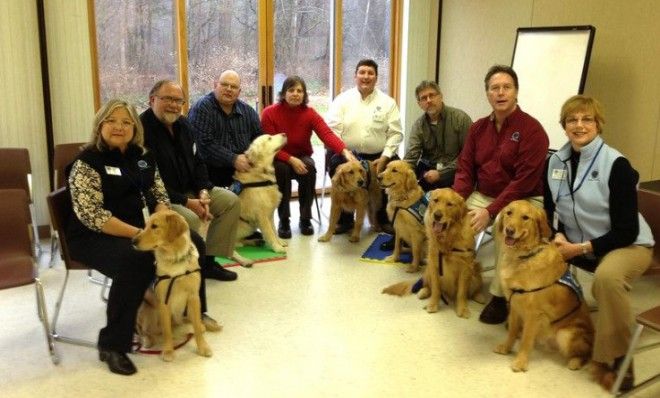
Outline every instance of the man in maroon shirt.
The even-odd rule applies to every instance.
[[[471,126],[465,143],[458,160],[458,165],[453,188],[466,199],[473,229],[477,232],[483,231],[495,217],[499,211],[512,201],[520,199],[527,199],[542,208],[543,170],[549,144],[547,135],[541,124],[535,119],[521,110],[517,104],[518,80],[516,73],[510,66],[494,65],[489,70],[484,80],[487,98],[493,110],[490,115],[478,120]],[[491,324],[503,323],[507,316],[506,301],[503,296],[496,270],[490,289],[493,298],[480,314],[480,321]]]

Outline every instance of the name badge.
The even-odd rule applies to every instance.
[[[553,169],[552,171],[551,178],[554,180],[565,180],[566,178],[566,170],[564,169]]]
[[[142,213],[144,220],[146,226],[146,224],[150,216],[149,210],[147,206],[144,206],[142,209]]]
[[[110,166],[105,166],[106,173],[109,175],[111,175],[122,176],[121,171],[119,168]]]

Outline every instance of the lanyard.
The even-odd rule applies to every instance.
[[[568,185],[568,178],[565,180],[567,183],[566,185],[570,187],[569,188],[569,193],[561,195],[561,188],[563,184],[560,183],[558,188],[557,195],[555,202],[557,202],[561,197],[570,195],[580,189],[586,179],[596,160],[605,142],[601,142],[601,143],[593,157],[580,181],[577,186],[573,189]],[[564,171],[568,171],[567,168],[566,162],[570,161],[570,157],[567,161],[564,161]],[[566,173],[568,176],[568,172]]]

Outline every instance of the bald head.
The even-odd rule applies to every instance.
[[[237,72],[232,70],[228,70],[223,72],[214,84],[214,96],[226,113],[230,113],[239,96],[241,90],[240,87],[240,78]]]

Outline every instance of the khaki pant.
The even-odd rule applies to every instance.
[[[206,255],[230,257],[234,250],[236,242],[236,231],[237,225],[240,215],[240,202],[237,196],[232,192],[223,188],[215,187],[209,191],[210,201],[209,209],[213,218],[210,222],[206,238]],[[191,230],[199,231],[201,224],[201,220],[193,211],[182,205],[177,204],[173,204],[172,209],[183,216],[186,220]]]
[[[500,251],[499,244],[495,239],[495,254],[496,258],[495,265],[495,274],[491,282],[489,292],[494,296],[502,297],[503,293],[499,278],[499,255]],[[478,192],[474,191],[467,199],[466,204],[469,210],[480,208],[485,208],[491,204],[494,200],[494,198],[489,197]],[[535,197],[524,198],[536,207],[543,208],[543,196],[533,196]]]
[[[614,250],[605,255],[599,263],[595,271],[592,288],[592,293],[598,304],[598,311],[595,317],[595,339],[592,359],[598,362],[611,364],[614,359],[625,355],[631,339],[631,324],[633,320],[631,309],[629,293],[633,281],[640,277],[651,264],[653,249],[636,245],[632,245],[627,247]]]

